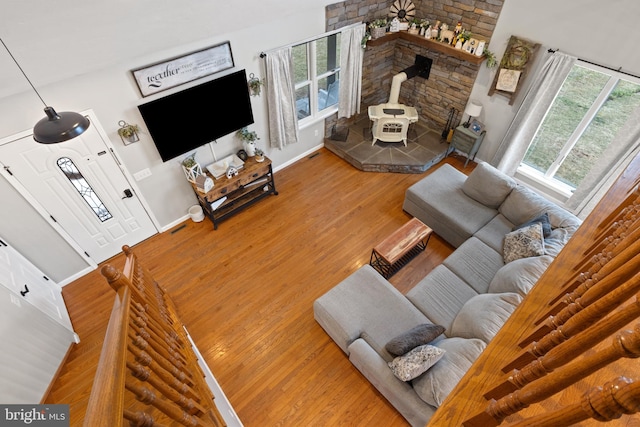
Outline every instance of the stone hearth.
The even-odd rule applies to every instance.
[[[348,128],[348,134],[344,142],[337,139],[344,139],[344,135],[330,137],[325,139],[325,147],[329,150],[360,170],[374,172],[417,173],[422,173],[446,157],[449,144],[441,138],[441,133],[428,128],[419,122],[411,125],[408,132],[408,140],[406,148],[402,143],[386,143],[379,141],[372,145],[371,122],[367,116],[357,121]]]

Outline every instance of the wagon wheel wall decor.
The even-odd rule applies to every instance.
[[[397,18],[402,22],[406,22],[410,20],[415,17],[415,6],[411,0],[396,0],[390,8],[390,12],[389,15],[390,19]]]

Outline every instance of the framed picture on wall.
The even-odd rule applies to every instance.
[[[234,67],[234,63],[230,43],[225,42],[214,46],[140,68],[132,71],[134,77],[141,94],[145,97],[170,88],[216,73]]]
[[[484,129],[484,124],[475,119],[473,119],[470,124],[469,129],[470,130],[476,134],[480,135]]]

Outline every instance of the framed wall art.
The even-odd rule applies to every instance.
[[[141,94],[145,97],[176,86],[222,71],[234,67],[234,63],[230,43],[226,42],[214,46],[140,68],[132,71]]]

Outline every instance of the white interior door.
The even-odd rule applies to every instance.
[[[0,238],[0,284],[10,289],[15,297],[31,304],[68,329],[73,332],[71,321],[62,294],[60,286],[46,276],[35,266],[18,252],[7,244],[4,239]]]
[[[81,135],[63,143],[45,145],[35,142],[30,134],[0,146],[0,158],[13,176],[95,262],[99,263],[119,253],[123,245],[133,245],[155,234],[157,230],[102,137],[95,117],[91,117],[92,125]]]

